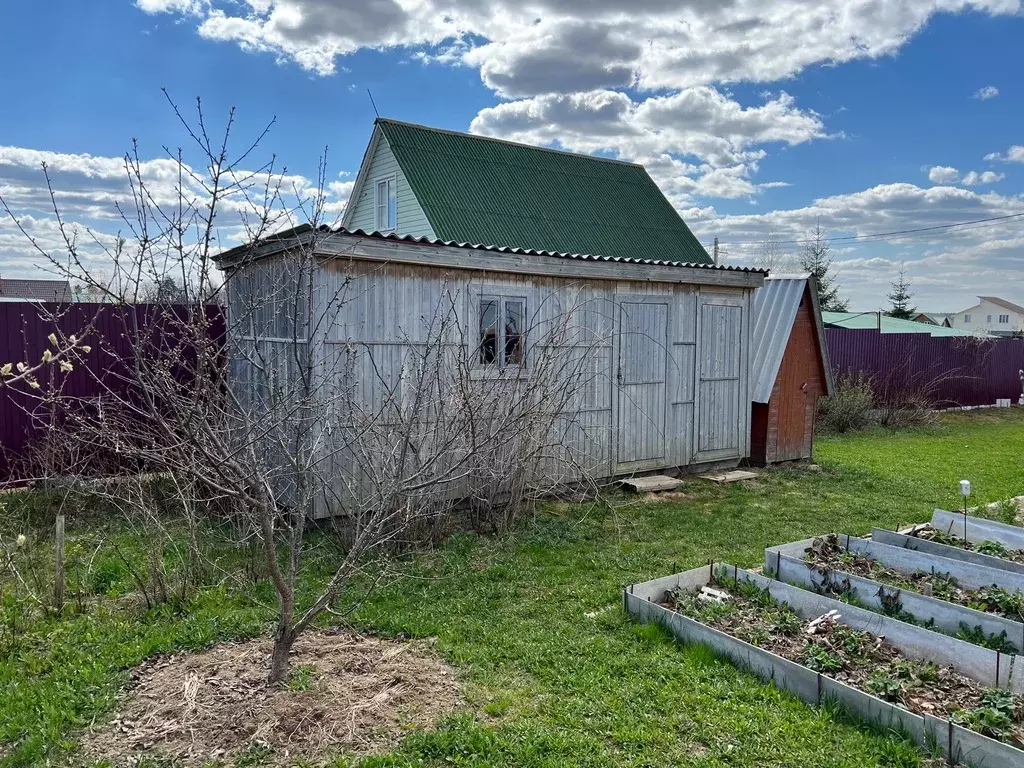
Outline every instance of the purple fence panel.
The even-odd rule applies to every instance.
[[[47,337],[56,331],[59,336],[79,335],[92,351],[78,354],[73,372],[63,373],[54,365],[40,371],[39,379],[42,388],[58,387],[64,394],[83,399],[99,397],[106,391],[125,395],[131,387],[131,375],[124,366],[134,358],[136,331],[151,339],[173,339],[174,316],[181,317],[186,308],[173,305],[139,305],[121,306],[85,303],[67,305],[26,302],[0,302],[0,363],[23,361],[30,365],[39,361],[50,344]],[[46,407],[25,387],[0,389],[0,483],[15,482],[32,474],[24,461],[51,420]],[[219,341],[225,337],[225,318],[219,307],[211,306],[206,310],[211,321],[210,336]],[[178,346],[174,351],[187,358],[189,351]],[[91,324],[92,333],[84,334]]]
[[[877,388],[927,390],[936,407],[992,405],[999,399],[1017,399],[1021,393],[1019,371],[1024,369],[1024,339],[1014,338],[979,339],[972,337],[933,337],[927,334],[883,334],[873,329],[846,329],[828,328],[825,335],[834,376],[862,373],[871,376]]]

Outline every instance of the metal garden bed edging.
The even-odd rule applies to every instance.
[[[1024,528],[1005,524],[982,518],[966,516],[966,537],[969,541],[978,543],[988,540],[999,542],[1009,549],[1024,549]],[[933,513],[931,525],[938,530],[963,538],[965,515],[935,508]]]
[[[623,607],[626,613],[642,623],[658,623],[681,642],[703,644],[741,668],[812,705],[832,700],[862,720],[907,733],[922,747],[938,746],[950,762],[967,763],[978,768],[1024,768],[1024,752],[1010,745],[989,738],[949,721],[926,715],[921,716],[745,642],[653,602],[664,598],[667,591],[673,587],[696,588],[710,581],[711,565],[627,587],[623,590]],[[757,575],[726,565],[738,576],[752,577]],[[788,586],[757,576],[772,587]]]
[[[1014,643],[1020,651],[1024,651],[1024,623],[1019,622],[882,583],[843,571],[833,570],[823,573],[815,564],[766,550],[766,558],[770,559],[777,578],[783,582],[816,591],[823,582],[848,584],[857,594],[858,601],[874,611],[882,611],[881,590],[898,598],[904,610],[921,620],[933,619],[935,628],[956,634],[962,622],[969,628],[980,627],[986,634],[995,635],[1006,632],[1007,639]],[[996,659],[1000,667],[1006,665],[1017,673],[1011,677],[1011,688],[1016,692],[1024,693],[1024,657],[1019,655],[1003,654]],[[984,648],[995,655],[999,652]]]
[[[1024,563],[1021,563],[943,543],[876,528],[872,530],[871,539],[880,543],[914,550],[946,558],[959,560],[969,563],[1024,574]]]
[[[962,586],[977,589],[993,585],[1024,591],[1024,574],[948,558],[843,534],[837,536],[837,543],[848,551],[866,556],[896,570],[910,573],[918,572],[946,574],[956,579]],[[768,547],[766,553],[766,566],[774,570],[775,565],[771,560],[779,553],[801,559],[813,538],[785,545]]]

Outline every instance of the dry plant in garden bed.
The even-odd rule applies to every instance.
[[[998,541],[987,540],[982,542],[972,542],[936,528],[929,524],[924,524],[913,529],[909,534],[912,537],[930,541],[971,551],[1020,563],[1024,563],[1024,550],[1016,549],[1009,549]]]
[[[917,571],[910,573],[902,572],[886,566],[866,556],[843,549],[837,535],[831,534],[814,540],[812,546],[806,550],[805,560],[817,566],[821,571],[838,570],[968,607],[1001,616],[1016,621],[1024,621],[1024,595],[1018,590],[1010,590],[994,585],[975,589],[961,587],[957,579],[945,573]]]
[[[299,759],[317,762],[341,751],[364,754],[391,750],[410,729],[428,728],[455,709],[461,701],[458,683],[450,668],[422,643],[402,642],[344,633],[309,633],[295,643],[291,677],[279,688],[267,684],[266,665],[271,639],[217,645],[203,652],[153,659],[135,670],[121,707],[113,721],[82,738],[82,753],[87,760],[105,759],[117,766],[136,765],[141,757],[164,757],[181,766],[229,764],[241,756],[261,757],[260,765]]]
[[[947,718],[993,738],[1024,747],[1024,701],[1004,691],[986,688],[948,667],[909,659],[881,637],[853,629],[839,622],[840,615],[833,612],[806,622],[785,603],[780,603],[755,584],[745,581],[733,581],[722,571],[714,587],[724,597],[720,602],[708,596],[706,589],[693,591],[677,588],[669,592],[667,606],[689,617],[846,684],[917,713]]]

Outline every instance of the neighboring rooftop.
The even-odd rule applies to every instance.
[[[16,279],[0,278],[0,301],[72,302],[73,295],[69,282],[62,280],[34,279]]]
[[[978,296],[979,299],[990,302],[1011,311],[1024,316],[1024,307],[1009,301],[997,297],[989,296]]]
[[[426,127],[387,119],[375,121],[390,146],[438,240],[571,254],[590,254],[617,259],[649,259],[692,264],[712,264],[710,257],[642,165]]]
[[[822,312],[822,318],[826,327],[857,329],[880,329],[881,333],[926,333],[936,337],[955,336],[987,336],[987,334],[936,325],[893,318],[883,313],[875,312],[852,313],[848,312]]]

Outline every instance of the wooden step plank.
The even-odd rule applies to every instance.
[[[646,493],[664,491],[673,491],[678,489],[683,483],[680,479],[670,477],[663,475],[653,475],[651,476],[630,478],[620,481],[621,485],[625,488],[637,493]]]

